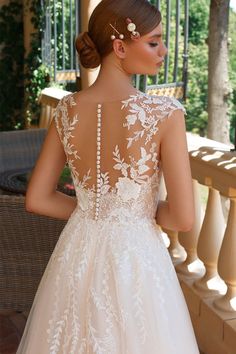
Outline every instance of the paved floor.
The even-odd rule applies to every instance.
[[[24,329],[28,313],[19,313],[12,311],[9,310],[5,311],[1,311],[0,314],[0,354],[15,354],[21,337]]]
[[[0,354],[15,354],[23,332],[28,314],[29,313],[18,313],[13,311],[7,310],[8,311],[0,312]]]

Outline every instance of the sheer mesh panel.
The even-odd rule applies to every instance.
[[[76,93],[67,96],[60,101],[55,113],[56,126],[67,157],[68,164],[71,169],[77,195],[81,197],[81,192],[91,192],[87,197],[90,201],[88,209],[93,209],[98,201],[94,200],[93,194],[99,190],[99,200],[101,186],[101,200],[108,192],[116,193],[126,199],[125,193],[132,191],[133,201],[140,195],[140,186],[155,180],[155,185],[160,175],[160,141],[159,130],[160,122],[169,117],[174,110],[179,109],[185,110],[177,100],[167,97],[149,96],[140,92],[135,95],[130,95],[126,100],[111,102],[86,102],[82,100],[78,101],[78,97]],[[98,104],[101,104],[101,156],[98,162],[97,153],[97,112]],[[97,172],[97,163],[101,171],[98,179]]]

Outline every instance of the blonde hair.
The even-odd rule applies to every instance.
[[[77,37],[76,42],[76,47],[82,66],[86,68],[97,68],[101,63],[102,58],[111,53],[113,49],[113,46],[111,36],[114,32],[109,24],[111,24],[116,28],[118,32],[124,34],[124,41],[131,41],[130,33],[127,29],[126,19],[130,18],[135,25],[137,30],[140,34],[142,36],[152,31],[161,21],[161,15],[158,9],[147,0],[102,0],[94,10],[90,18],[88,26],[88,31],[84,32]]]

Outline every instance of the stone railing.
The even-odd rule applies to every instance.
[[[41,112],[40,117],[39,128],[48,128],[49,125],[51,121],[53,114],[54,111],[59,101],[65,96],[71,93],[71,92],[56,88],[52,87],[50,87],[42,90],[39,101],[41,105]]]
[[[169,252],[175,266],[190,313],[200,349],[205,354],[236,354],[236,152],[230,152],[230,148],[223,144],[187,133],[188,145],[193,181],[193,187],[195,199],[195,224],[190,232],[168,232],[169,240]],[[48,127],[54,110],[59,100],[70,92],[50,88],[42,91],[41,101],[42,109],[40,127]],[[207,206],[203,208],[200,197],[201,184],[208,191]],[[163,200],[165,197],[164,183],[161,192]]]
[[[185,233],[181,232],[179,234],[174,232],[168,233],[170,242],[169,251],[175,266],[189,309],[200,349],[206,354],[236,354],[236,152],[231,152],[230,147],[208,139],[201,138],[188,134],[188,142],[195,201],[195,223],[191,231]],[[207,206],[203,211],[200,197],[200,185],[205,186],[208,190]]]

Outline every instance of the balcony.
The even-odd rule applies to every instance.
[[[198,342],[200,348],[206,354],[236,354],[236,230],[236,152],[231,152],[229,147],[214,141],[189,136],[188,142],[195,200],[195,223],[191,231],[187,233],[173,233],[169,235],[170,241],[169,251],[173,261],[188,305]],[[200,192],[203,187],[208,191],[207,201],[205,211],[201,203]]]
[[[229,146],[187,133],[190,160],[192,173],[195,202],[195,224],[190,232],[170,232],[166,230],[163,236],[166,241],[169,252],[176,269],[177,273],[189,310],[201,353],[208,354],[236,354],[236,348],[236,153],[230,151]],[[51,88],[43,90],[41,98],[42,112],[40,127],[47,127],[51,119],[53,111],[59,99],[68,93]],[[3,333],[9,331],[15,326],[17,330],[14,341],[19,341],[28,313],[16,314],[9,312],[7,317],[2,314],[0,324]],[[0,341],[0,352],[5,354],[4,343]],[[9,347],[5,353],[14,353],[14,347],[11,352]],[[163,186],[162,197],[165,198],[165,190]]]
[[[236,354],[236,348],[236,153],[230,151],[230,147],[214,141],[189,134],[187,134],[195,200],[195,223],[191,231],[183,233],[168,232],[169,251],[176,268],[179,279],[190,313],[200,349],[206,354]],[[42,93],[42,103],[55,105],[55,98],[53,92],[49,90]],[[204,191],[206,204],[202,203],[200,194]],[[44,122],[49,121],[51,117],[41,117]]]
[[[190,161],[192,173],[195,202],[195,223],[191,231],[184,233],[168,232],[167,243],[168,249],[176,270],[189,310],[200,350],[205,354],[236,354],[236,348],[236,152],[231,152],[229,146],[204,138],[187,133]],[[43,112],[48,112],[47,104],[54,108],[57,100],[56,95],[48,89],[42,93],[41,103],[44,107]],[[42,116],[43,127],[51,120],[52,110],[49,116]],[[163,187],[162,196],[165,197],[165,188]]]

